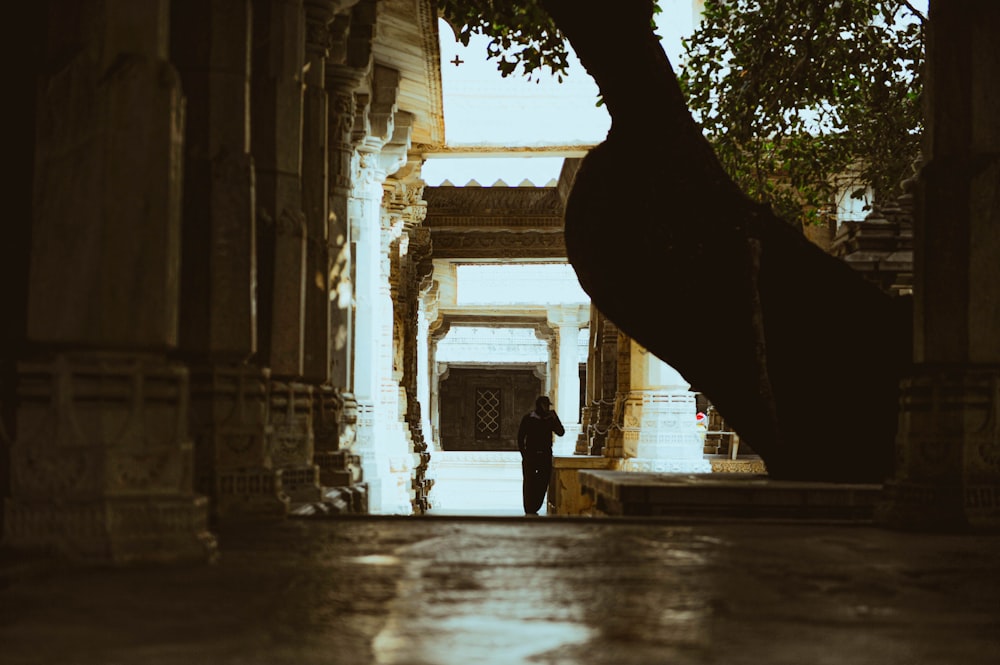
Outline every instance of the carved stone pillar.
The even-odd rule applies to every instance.
[[[348,202],[352,187],[352,161],[354,149],[351,139],[355,109],[353,92],[339,90],[332,94],[330,108],[331,117],[330,128],[330,239],[331,247],[330,288],[332,294],[330,312],[331,353],[330,366],[330,383],[344,390],[349,390],[353,384],[354,307],[355,301],[354,292],[351,227],[348,215]]]
[[[590,341],[588,350],[587,391],[588,404],[583,411],[586,423],[577,445],[577,454],[590,455],[602,455],[614,409],[617,384],[617,327],[591,304],[590,333]]]
[[[626,471],[644,471],[690,473],[711,473],[711,463],[703,457],[703,441],[697,430],[695,395],[689,390],[690,386],[677,371],[633,341],[631,355],[631,390],[627,399],[624,417],[624,451],[626,459],[621,468]]]
[[[407,289],[403,299],[407,314],[404,323],[404,374],[403,379],[406,395],[406,419],[415,453],[418,457],[414,478],[415,498],[415,512],[422,514],[430,507],[428,498],[433,482],[426,474],[431,459],[424,429],[422,411],[427,403],[420,400],[421,360],[427,361],[425,355],[418,346],[420,335],[420,286],[431,273],[430,253],[431,249],[429,228],[413,227],[407,232],[409,236]],[[415,222],[422,222],[427,206],[417,197],[417,204],[413,206]]]
[[[590,322],[587,351],[587,362],[585,396],[585,401],[581,408],[581,431],[577,439],[574,455],[586,455],[590,453],[590,442],[594,434],[598,409],[597,395],[599,394],[597,378],[600,373],[599,332],[600,328],[599,320],[600,315],[595,306],[590,305]]]
[[[354,258],[356,305],[355,309],[354,386],[358,407],[357,449],[362,459],[364,476],[369,485],[369,499],[372,512],[380,512],[383,499],[382,479],[389,469],[378,469],[379,461],[376,457],[376,405],[379,395],[379,365],[377,355],[380,321],[385,318],[384,310],[388,309],[391,318],[391,304],[384,302],[380,295],[379,282],[381,255],[380,207],[384,172],[379,172],[377,153],[362,153],[357,157],[358,170],[354,179],[354,193],[351,203],[351,236],[355,246]],[[391,338],[384,343],[391,345]]]
[[[254,0],[251,98],[253,105],[251,138],[257,173],[259,300],[259,355],[261,364],[271,370],[269,418],[271,429],[270,454],[275,467],[282,471],[282,488],[294,502],[318,501],[321,496],[317,469],[313,463],[312,386],[304,383],[307,247],[311,246],[315,257],[323,252],[316,247],[324,242],[310,237],[310,227],[303,209],[303,108],[306,23],[303,0]],[[310,373],[323,375],[326,365],[313,357]],[[311,203],[316,197],[314,189],[310,189]],[[315,279],[309,279],[310,289],[315,288]],[[313,236],[322,233],[314,227]],[[313,112],[309,121],[317,120]]]
[[[250,365],[197,364],[192,370],[190,421],[196,447],[196,488],[212,498],[212,516],[221,520],[271,519],[284,516],[288,512],[289,501],[283,490],[281,471],[275,471],[270,450],[273,428],[268,421],[269,391],[269,372]]]
[[[625,418],[626,404],[631,391],[631,366],[632,340],[624,333],[619,330],[616,336],[616,383],[615,387],[613,412],[606,439],[603,456],[614,458],[625,458]]]
[[[421,514],[427,511],[430,484],[427,478],[427,470],[430,458],[422,427],[421,405],[418,399],[418,369],[419,289],[421,282],[433,271],[430,259],[430,231],[420,226],[426,215],[426,202],[422,200],[423,184],[418,178],[417,169],[408,166],[396,174],[386,189],[385,203],[391,217],[398,217],[400,221],[400,236],[390,244],[391,271],[389,280],[393,303],[393,381],[398,382],[402,417],[408,440],[413,467],[413,512]]]
[[[354,153],[352,138],[355,111],[354,90],[361,78],[355,70],[341,66],[331,66],[327,72],[327,85],[331,93],[329,109],[329,188],[330,291],[330,385],[334,394],[324,398],[321,406],[342,403],[344,408],[336,414],[326,412],[317,422],[336,418],[337,437],[317,436],[317,463],[321,469],[321,479],[324,487],[346,487],[355,495],[366,490],[362,484],[363,479],[360,456],[353,452],[356,432],[357,404],[354,394],[354,378],[353,371],[355,287],[353,273],[351,224],[348,215],[348,202],[352,188],[352,160]],[[350,21],[338,16],[333,25],[343,28]],[[349,413],[354,420],[346,422]],[[367,497],[364,502],[367,510]]]
[[[417,398],[421,406],[421,428],[430,449],[435,449],[436,440],[431,419],[431,382],[434,353],[432,346],[436,346],[436,342],[432,343],[431,330],[432,322],[436,322],[439,316],[436,283],[432,278],[428,277],[422,280],[419,297],[417,336],[416,342],[417,360]]]
[[[534,325],[534,331],[536,338],[545,342],[547,347],[547,362],[540,368],[536,368],[536,374],[542,384],[542,392],[552,398],[557,388],[555,375],[558,359],[557,332],[547,322]],[[558,406],[556,399],[551,400]]]
[[[355,302],[352,251],[353,242],[348,210],[351,193],[355,150],[354,125],[356,112],[355,93],[372,66],[372,41],[376,16],[374,2],[348,0],[338,3],[337,13],[329,27],[330,39],[325,71],[325,83],[328,96],[327,150],[329,206],[328,240],[330,305],[329,310],[330,358],[328,387],[321,387],[315,413],[315,460],[320,469],[321,482],[329,499],[332,488],[339,488],[342,497],[352,502],[348,509],[354,512],[368,512],[367,487],[364,483],[360,456],[355,451],[358,407],[353,391],[354,321]]]
[[[609,319],[602,315],[600,319],[600,330],[598,338],[599,347],[598,351],[601,357],[600,368],[600,375],[594,379],[598,385],[599,404],[597,408],[596,423],[591,441],[590,454],[602,456],[609,432],[614,420],[618,379],[618,339],[620,334],[616,325]]]
[[[307,245],[304,288],[303,377],[305,382],[316,387],[326,384],[330,377],[330,302],[331,234],[328,205],[328,107],[325,66],[331,42],[329,25],[334,17],[332,4],[327,0],[305,0],[305,52],[302,136],[302,204],[307,226]]]
[[[349,211],[355,242],[356,310],[355,391],[358,401],[358,451],[361,455],[365,477],[369,484],[371,511],[378,513],[411,513],[414,493],[412,485],[413,455],[407,429],[403,426],[399,382],[393,371],[394,354],[393,337],[394,315],[390,287],[390,247],[402,230],[402,218],[382,207],[386,178],[405,164],[409,147],[412,117],[397,112],[396,105],[400,75],[395,69],[374,65],[371,83],[372,95],[367,104],[359,104],[354,133],[360,136],[353,195]]]
[[[301,163],[302,155],[302,118],[304,38],[304,15],[302,0],[254,0],[251,97],[253,108],[251,133],[257,185],[259,358],[262,366],[269,367],[275,379],[302,377],[303,371],[304,294],[307,226],[302,207]]]
[[[247,96],[250,63],[247,57],[251,37],[250,0],[174,0],[171,5],[171,56],[180,73],[186,90],[189,121],[185,127],[184,204],[181,285],[180,351],[191,366],[190,430],[195,441],[195,488],[212,498],[212,515],[217,518],[271,517],[285,514],[288,505],[267,449],[267,370],[245,362],[257,351],[254,167],[249,151],[249,109]]]
[[[887,500],[878,518],[891,526],[922,529],[1000,528],[1000,261],[1000,235],[997,231],[1000,208],[997,185],[1000,180],[1000,98],[993,92],[1000,73],[1000,54],[994,44],[1000,25],[1000,5],[986,0],[951,2],[931,0],[928,26],[926,163],[920,171],[914,237],[914,366],[910,377],[902,382],[895,476],[885,485]]]
[[[548,312],[549,323],[556,328],[558,337],[558,350],[555,363],[556,387],[554,402],[567,433],[556,441],[554,448],[555,454],[562,455],[572,454],[580,431],[580,389],[578,340],[580,328],[589,320],[589,307],[584,305],[555,307]]]
[[[424,450],[426,461],[424,474],[427,490],[427,510],[433,507],[430,497],[437,478],[434,469],[434,452],[440,450],[431,422],[431,372],[434,353],[431,348],[430,317],[437,318],[434,282],[428,274],[421,282],[418,293],[416,346],[416,398],[420,408],[420,426],[425,446]]]
[[[165,0],[137,0],[133,2],[80,2],[64,8],[88,20],[68,21],[52,7],[48,16],[62,28],[47,27],[48,43],[38,87],[35,154],[35,185],[26,334],[32,352],[17,363],[16,435],[10,446],[11,497],[5,502],[4,543],[7,547],[54,550],[74,558],[103,563],[203,560],[214,555],[215,541],[207,530],[208,500],[193,493],[192,444],[188,429],[188,375],[186,367],[164,356],[178,344],[183,102],[181,81],[168,60],[169,6]]]
[[[448,364],[436,361],[436,354],[439,344],[446,336],[450,327],[441,317],[431,322],[429,326],[429,352],[430,366],[429,387],[430,393],[429,406],[432,437],[437,450],[441,450],[440,431],[440,384],[447,379],[448,371]]]

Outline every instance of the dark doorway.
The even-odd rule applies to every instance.
[[[541,380],[529,369],[459,368],[453,367],[439,388],[440,404],[440,432],[442,449],[448,451],[466,450],[497,451],[517,451],[516,436],[521,417],[533,408],[534,401],[543,389]]]

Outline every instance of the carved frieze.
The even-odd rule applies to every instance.
[[[424,195],[429,207],[428,225],[433,226],[469,225],[480,226],[488,219],[496,220],[501,223],[509,218],[535,219],[537,224],[541,222],[561,227],[562,223],[563,205],[555,188],[541,187],[426,187]]]
[[[514,231],[506,230],[446,231],[431,229],[434,258],[512,258],[565,258],[566,252],[564,236],[561,229],[551,231],[545,230]]]

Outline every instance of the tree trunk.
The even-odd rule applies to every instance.
[[[728,177],[691,116],[670,65],[651,26],[652,8],[650,0],[633,0],[596,13],[595,4],[565,0],[541,0],[600,89],[613,121],[608,137],[583,160],[566,206],[565,233],[569,259],[596,306],[632,338],[682,373],[694,388],[704,393],[742,437],[762,456],[772,478],[878,483],[891,473],[899,380],[910,359],[911,335],[908,299],[892,299],[841,262],[813,245],[769,208],[749,200]]]

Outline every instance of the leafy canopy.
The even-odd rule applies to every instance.
[[[570,46],[550,16],[537,0],[437,0],[438,12],[451,26],[458,41],[468,47],[472,34],[481,34],[490,38],[487,48],[487,58],[495,61],[503,78],[519,72],[530,80],[538,81],[538,74],[547,69],[560,83],[568,72]],[[659,0],[652,0],[654,14],[660,12]]]
[[[685,45],[685,58],[678,75],[691,109],[730,175],[751,197],[771,204],[779,215],[797,222],[822,222],[837,188],[846,185],[859,194],[870,188],[878,199],[891,196],[919,155],[921,70],[924,46],[923,17],[905,0],[705,0],[704,19]],[[569,44],[537,0],[438,0],[439,13],[452,27],[458,40],[467,46],[473,33],[490,37],[486,53],[504,77],[518,73],[531,79],[546,69],[560,81],[567,75]]]
[[[772,205],[785,219],[808,223],[822,221],[839,183],[859,195],[870,187],[877,201],[894,195],[918,157],[922,118],[920,107],[921,73],[924,49],[923,16],[904,0],[706,0],[703,22],[685,43],[685,61],[679,76],[691,108],[728,172],[748,195]]]
[[[467,47],[473,34],[481,34],[490,38],[487,48],[487,58],[495,60],[502,76],[507,77],[519,71],[530,79],[545,67],[561,82],[567,71],[569,46],[550,16],[536,0],[526,0],[515,2],[500,0],[437,0],[439,14],[452,26],[457,40]]]

